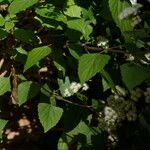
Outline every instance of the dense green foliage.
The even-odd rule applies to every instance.
[[[82,150],[105,150],[109,149],[122,150],[146,150],[150,149],[149,141],[150,137],[150,50],[150,21],[149,0],[145,0],[143,4],[130,2],[129,0],[81,0],[48,0],[0,0],[0,66],[1,70],[0,79],[0,122],[1,138],[0,149],[4,148],[12,150],[20,146],[20,149],[30,149],[35,149]]]

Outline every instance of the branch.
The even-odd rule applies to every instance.
[[[104,48],[91,46],[86,45],[89,43],[78,43],[76,44],[84,48],[86,51],[91,52],[104,52],[105,50]],[[107,52],[121,53],[126,55],[130,55],[129,54],[127,51],[123,51],[122,48],[122,46],[118,45],[120,46],[109,47],[111,48],[106,49]],[[67,44],[67,48],[69,46],[68,42]]]
[[[112,47],[107,49],[106,50],[106,51],[110,52],[119,53],[126,54],[130,54],[128,52],[121,50],[120,51],[121,47],[119,46],[114,46],[116,47]],[[97,47],[89,46],[85,45],[83,46],[86,51],[94,52],[93,51],[101,52],[105,51],[105,50],[105,49]],[[117,51],[116,49],[117,47]]]
[[[94,106],[85,105],[79,104],[68,100],[63,98],[64,97],[58,96],[60,95],[55,94],[55,96],[57,99],[58,100],[65,102],[69,104],[70,104],[84,108],[86,108],[90,110],[92,112],[96,113],[98,116],[98,114],[94,108],[92,107]]]

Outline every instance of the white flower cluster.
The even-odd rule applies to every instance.
[[[138,16],[133,17],[132,20],[133,21],[132,24],[133,27],[140,23],[142,21],[140,17],[141,16],[136,15]]]
[[[139,88],[135,88],[137,89],[131,91],[131,99],[137,102],[139,99],[139,97],[140,99],[143,93],[143,90]]]
[[[109,44],[107,43],[110,41],[106,40],[103,40],[105,41],[99,41],[97,44],[98,47],[101,47],[105,49],[109,48]]]
[[[136,16],[139,10],[140,7],[141,9],[142,5],[139,4],[133,7],[128,7],[123,10],[119,15],[118,17],[121,21],[122,20],[132,15],[135,16]]]
[[[113,89],[112,92],[113,94],[114,92],[116,96],[126,96],[127,92],[125,89],[118,85],[115,86],[116,90],[116,93]]]
[[[104,120],[108,126],[113,125],[114,125],[118,117],[118,116],[115,110],[114,110],[110,107],[106,106],[104,109],[104,113],[105,117],[104,115]]]
[[[72,82],[69,87],[70,88],[66,88],[63,95],[65,96],[63,97],[69,97],[74,94],[76,93],[82,88],[83,91],[85,91],[89,89],[89,87],[85,82],[82,86],[81,84],[76,82]]]
[[[145,65],[150,65],[150,63],[146,62],[149,61],[150,61],[150,53],[147,53],[144,55],[147,60],[148,61],[146,61],[142,59],[140,59],[140,62]],[[131,54],[129,54],[126,59],[128,61],[134,61],[135,59],[135,57]]]

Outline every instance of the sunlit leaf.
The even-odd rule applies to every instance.
[[[112,16],[115,22],[122,32],[128,31],[132,31],[133,29],[132,23],[131,20],[127,19],[126,18],[121,20],[120,18],[119,20],[119,14],[126,8],[130,6],[128,2],[124,0],[118,0],[116,3],[116,0],[109,0],[109,5]]]
[[[0,77],[0,96],[7,92],[11,90],[10,79],[11,78],[5,77]]]
[[[39,1],[37,0],[16,0],[12,1],[12,2],[8,8],[8,12],[11,14],[15,14],[20,12],[21,11],[25,10],[30,7],[37,3]]]
[[[27,81],[20,83],[18,87],[18,94],[19,104],[21,105],[22,104],[33,97],[38,93],[40,89],[39,86],[31,81]]]
[[[0,138],[2,138],[2,136],[3,130],[8,121],[0,119]]]
[[[57,124],[61,117],[63,113],[63,109],[52,105],[47,103],[40,103],[38,106],[38,110],[39,118],[44,128],[45,133],[46,132]]]
[[[51,53],[51,48],[48,47],[48,46],[45,46],[41,47],[35,48],[28,53],[27,59],[26,63],[24,67],[24,71],[25,71],[37,63],[37,62],[45,57]]]

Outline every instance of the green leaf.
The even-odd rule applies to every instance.
[[[97,133],[101,131],[98,131],[98,128],[97,130],[90,127],[84,122],[83,121],[79,121],[81,122],[76,126],[77,127],[72,130],[73,131],[67,132],[67,136],[68,135],[72,137],[76,136],[74,135],[82,134],[86,136],[87,144],[91,144],[91,136],[99,134]]]
[[[61,95],[65,96],[64,95],[65,89],[69,88],[70,84],[70,81],[68,76],[66,76],[65,79],[65,81],[61,80],[63,79],[58,79],[59,91],[60,89]]]
[[[73,5],[69,6],[69,8],[63,13],[66,15],[70,17],[75,17],[80,18],[81,16],[81,9],[82,11],[81,7],[80,7],[76,5]]]
[[[14,22],[8,21],[5,23],[5,27],[6,31],[8,31],[12,29],[15,25]]]
[[[96,24],[96,20],[94,15],[93,8],[91,7],[87,9],[83,8],[82,7],[82,12],[83,18],[84,18],[94,24]]]
[[[40,87],[36,84],[31,81],[26,81],[21,83],[20,83],[18,87],[18,97],[20,106],[22,103],[23,105],[23,103],[37,95],[40,89]]]
[[[36,38],[36,37],[33,31],[30,30],[18,29],[14,31],[14,35],[15,37],[16,38],[22,41],[23,42],[29,43],[33,42]]]
[[[58,150],[68,150],[69,148],[68,149],[68,144],[65,142],[64,141],[61,137],[58,142]]]
[[[80,57],[79,62],[78,72],[79,78],[81,82],[81,83],[85,83],[84,82],[89,80],[91,78],[96,75],[96,73],[100,72],[105,66],[108,62],[110,58],[108,55],[98,54],[84,54],[84,55]]]
[[[13,1],[8,8],[8,12],[11,14],[15,14],[27,9],[28,8],[32,6],[38,2],[38,0],[13,0]]]
[[[79,59],[82,54],[83,54],[83,50],[82,47],[74,44],[69,44],[69,47],[68,47],[71,54],[74,58]]]
[[[0,40],[2,40],[6,38],[8,34],[8,33],[2,29],[0,29]]]
[[[112,16],[115,22],[122,32],[128,31],[132,31],[133,30],[132,21],[128,19],[124,19],[120,20],[119,18],[119,14],[126,8],[130,6],[128,2],[124,0],[118,0],[116,3],[116,0],[109,0],[109,5]]]
[[[47,46],[43,46],[41,47],[35,48],[28,53],[27,59],[26,63],[24,67],[24,71],[25,71],[34,65],[39,61],[51,53],[51,48],[50,48]]]
[[[8,121],[0,119],[0,140],[2,137],[3,130]]]
[[[5,77],[0,77],[0,96],[7,92],[11,90],[10,79],[11,78]]]
[[[68,28],[78,31],[82,33],[84,38],[87,40],[89,39],[89,36],[92,32],[92,27],[93,26],[89,25],[89,22],[84,20],[85,19],[74,19],[72,20],[71,20],[67,22]]]
[[[38,106],[38,110],[39,118],[44,128],[45,133],[46,132],[57,124],[61,117],[63,113],[63,109],[62,109],[58,107],[56,107],[50,104],[46,103],[40,103]]]
[[[115,85],[111,77],[108,72],[103,69],[100,71],[100,73],[104,79],[106,81],[104,82],[103,80],[104,85],[103,83],[104,86],[102,87],[105,89],[107,89],[107,83],[111,89],[112,88],[115,92],[116,88],[115,90]],[[105,82],[106,82],[106,83],[105,84]]]
[[[54,64],[58,70],[60,72],[64,75],[62,76],[65,76],[66,68],[66,60],[62,54],[63,52],[63,51],[59,49],[52,52],[54,53],[51,53],[51,56],[54,61],[53,60]]]
[[[3,26],[5,24],[5,20],[1,14],[0,15],[0,26]]]
[[[21,54],[26,55],[27,55],[27,51],[25,51],[22,47],[18,47],[17,49],[16,47],[16,51]]]
[[[129,90],[131,90],[142,83],[145,80],[150,76],[150,69],[149,67],[145,67],[132,64],[128,63],[121,66],[121,73],[123,82],[124,82]]]

